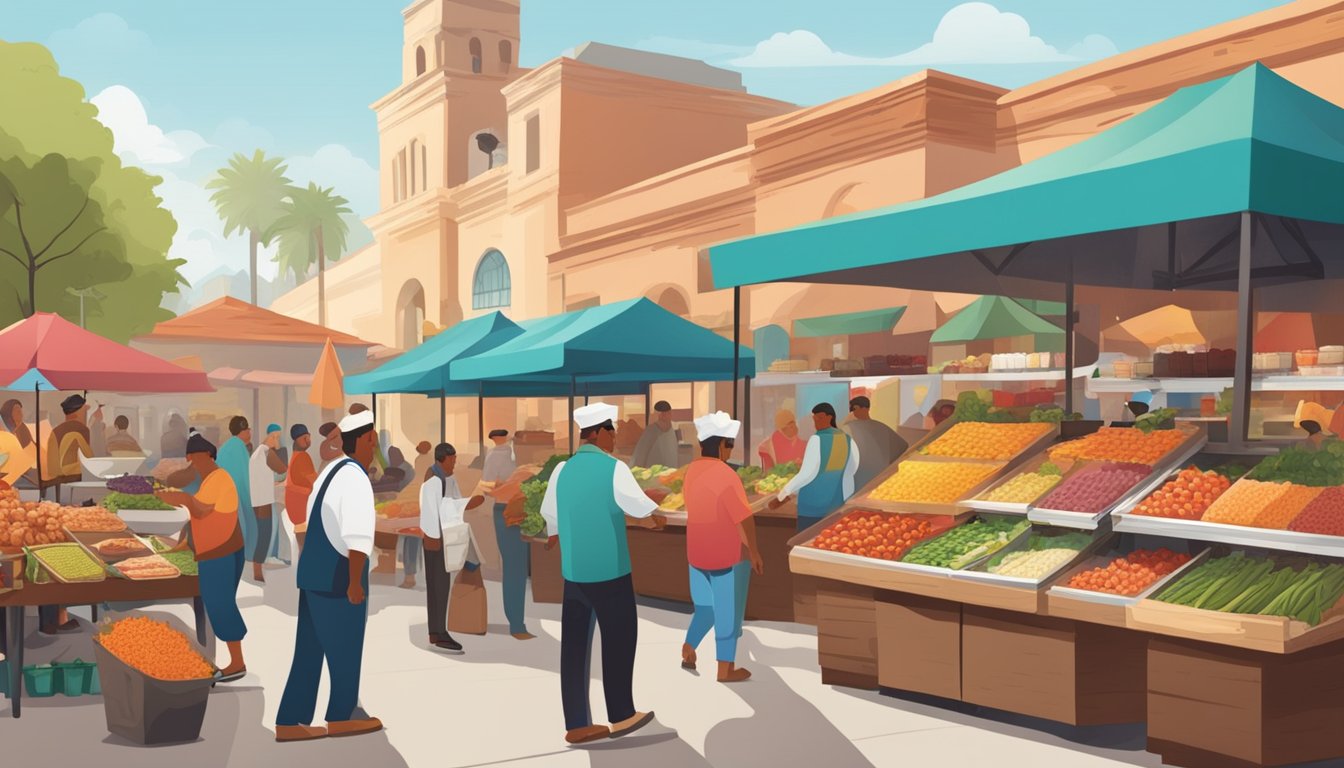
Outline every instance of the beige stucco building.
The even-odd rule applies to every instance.
[[[332,328],[400,349],[417,344],[425,321],[439,328],[496,308],[519,320],[642,295],[725,334],[731,325],[731,292],[713,290],[703,249],[720,241],[936,194],[1019,165],[1086,138],[1152,105],[1181,87],[1232,73],[1258,60],[1305,88],[1344,106],[1344,1],[1305,0],[1107,59],[1013,91],[929,70],[873,90],[803,109],[746,93],[738,75],[694,61],[591,44],[530,70],[518,68],[519,0],[419,0],[404,11],[403,84],[373,105],[380,126],[380,211],[367,221],[377,241],[328,270],[328,315]],[[790,285],[759,286],[744,293],[744,316],[753,328],[806,316],[910,304],[912,323],[932,325],[942,316],[934,297],[875,289]],[[317,319],[315,280],[276,300],[273,309],[308,321]],[[437,414],[410,403],[390,413],[410,425]],[[474,406],[463,407],[450,428],[464,429],[474,420]]]

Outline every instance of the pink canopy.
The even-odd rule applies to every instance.
[[[56,314],[37,313],[0,331],[0,390],[92,390],[121,393],[185,393],[214,391],[203,372],[191,370],[112,341],[74,325]]]

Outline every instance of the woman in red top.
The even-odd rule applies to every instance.
[[[696,648],[713,626],[715,632],[718,680],[725,683],[739,682],[750,678],[750,671],[735,666],[736,645],[742,630],[750,571],[761,574],[762,568],[752,515],[741,480],[727,463],[741,425],[721,411],[697,419],[695,423],[703,455],[688,467],[683,485],[687,517],[687,540],[690,583],[694,612],[682,652],[682,667],[693,670],[696,664]]]
[[[285,510],[290,521],[295,528],[296,542],[301,548],[306,527],[308,500],[318,473],[311,458],[306,451],[311,447],[312,439],[307,427],[302,424],[294,424],[290,431],[293,444],[293,451],[286,477],[285,498]]]
[[[788,410],[781,410],[776,413],[775,420],[776,429],[768,440],[761,444],[758,451],[764,469],[768,470],[778,464],[796,463],[800,464],[805,453],[806,441],[800,438],[795,416]]]

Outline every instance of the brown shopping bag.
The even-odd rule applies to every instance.
[[[458,573],[450,592],[447,627],[450,633],[485,635],[487,631],[488,614],[487,595],[483,582],[481,569],[470,564]]]

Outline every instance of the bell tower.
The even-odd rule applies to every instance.
[[[441,71],[451,75],[508,76],[516,70],[520,30],[519,0],[419,0],[404,11],[403,85],[409,84],[427,72]]]

